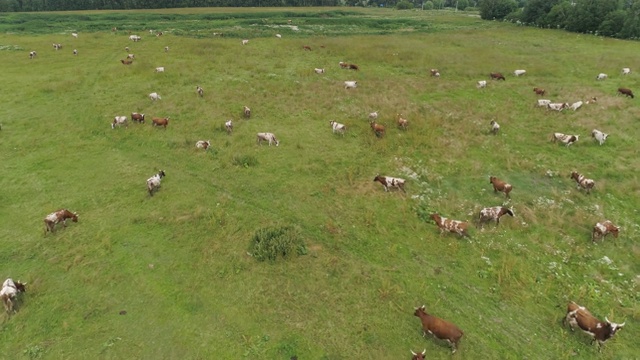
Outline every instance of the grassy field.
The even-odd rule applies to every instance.
[[[179,11],[10,15],[33,22],[19,29],[0,21],[2,75],[0,121],[0,205],[0,275],[29,282],[17,314],[0,319],[0,350],[13,358],[112,359],[290,359],[410,359],[410,350],[426,350],[429,359],[451,359],[447,344],[421,336],[420,320],[413,315],[413,308],[424,304],[430,312],[457,324],[465,333],[455,359],[640,359],[636,337],[640,325],[639,160],[638,100],[615,95],[619,85],[638,90],[637,43],[484,21],[467,13],[334,10],[194,9]],[[253,235],[261,228],[289,226],[299,229],[308,253],[285,261],[259,262],[248,254]],[[561,327],[568,300],[587,306],[596,316],[627,325],[599,352],[586,335]],[[471,228],[471,240],[440,234],[428,215],[434,211],[455,219],[472,221],[482,207],[511,205],[517,217],[504,217],[499,227]],[[546,88],[550,100],[569,103],[595,96],[599,102],[561,113],[535,108],[534,86]],[[140,123],[111,130],[112,118],[134,112],[171,118],[167,130]],[[80,221],[43,237],[43,217],[61,207],[80,213]],[[622,227],[620,238],[591,243],[592,225],[606,218]],[[378,174],[407,178],[407,193],[385,190],[371,180]],[[500,177],[514,185],[510,201],[492,191],[488,176]],[[588,196],[568,176],[574,169],[597,181],[594,191]],[[377,109],[388,134],[379,139],[372,134],[366,114]],[[146,191],[145,179],[164,168],[162,188],[151,198]],[[548,141],[553,131],[581,135],[571,148]],[[256,146],[255,133],[273,131],[281,142],[279,147]],[[478,90],[474,84],[497,70],[507,78]],[[588,137],[595,127],[611,135],[602,147]],[[348,125],[346,136],[331,134],[330,119]],[[397,112],[410,120],[407,132],[393,126]],[[137,58],[131,66],[121,65],[126,45]],[[194,147],[196,140],[211,140],[213,146],[207,153]],[[339,69],[339,60],[359,64],[359,72]],[[499,136],[488,135],[491,119],[503,126]],[[236,123],[233,135],[227,135],[222,124],[230,118]],[[344,90],[345,80],[358,80],[358,89]],[[140,43],[128,41],[128,30],[143,36]],[[244,104],[252,108],[251,120],[241,118]],[[153,103],[146,96],[155,90],[163,99]],[[428,69],[439,68],[441,79],[430,78]],[[47,30],[37,26],[38,21],[60,25]],[[162,37],[149,36],[148,28],[166,32]],[[623,78],[619,69],[629,66],[634,72]],[[524,77],[513,77],[512,70],[527,69]],[[610,74],[606,81],[594,80],[601,71]],[[196,84],[204,87],[204,98],[196,96]],[[313,73],[315,67],[327,69],[323,76]],[[166,73],[153,73],[156,66],[165,66]],[[64,49],[56,52],[50,44],[61,43]]]

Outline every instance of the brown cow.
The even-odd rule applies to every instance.
[[[505,182],[496,177],[492,176],[490,176],[490,184],[492,184],[494,189],[494,192],[497,193],[498,191],[503,192],[504,192],[507,198],[511,198],[509,194],[513,188],[512,185]]]
[[[404,130],[406,130],[408,126],[408,120],[404,118],[402,114],[397,114],[397,123],[398,127]]]
[[[372,122],[371,120],[370,125],[377,137],[382,137],[385,133],[385,128],[384,126],[373,121]]]
[[[121,64],[128,65],[132,64],[133,61],[132,60],[124,59],[119,60],[123,63]]]
[[[594,227],[592,233],[592,241],[595,243],[597,239],[604,239],[605,235],[612,234],[616,238],[618,237],[620,228],[617,226],[615,226],[611,221],[607,220],[601,223],[599,221]]]
[[[497,72],[495,73],[490,73],[490,78],[496,80],[501,80],[505,81],[506,80],[504,76],[501,73]]]
[[[571,329],[573,332],[575,326],[577,326],[584,332],[588,334],[592,337],[591,343],[598,341],[600,351],[605,341],[606,341],[612,337],[624,326],[626,322],[621,324],[612,323],[605,316],[605,322],[600,321],[595,317],[584,307],[579,305],[572,301],[568,304],[566,316],[563,319],[563,324],[565,327],[568,320]]]
[[[44,220],[45,226],[45,236],[47,232],[54,232],[56,224],[62,223],[65,228],[66,226],[66,220],[71,218],[73,222],[78,222],[78,214],[70,211],[66,209],[60,209],[46,216]]]
[[[416,353],[411,350],[412,356],[412,360],[425,360],[426,349],[424,349],[422,353]]]
[[[575,171],[573,171],[570,176],[570,178],[575,180],[577,183],[577,187],[578,189],[583,188],[587,192],[585,193],[590,194],[591,189],[595,186],[595,184],[594,180],[587,178],[581,174]]]
[[[359,66],[355,64],[349,64],[348,67],[350,69],[358,71],[359,70]]]
[[[310,51],[312,50],[310,46],[306,45],[304,45],[302,46],[304,50]]]
[[[618,93],[619,93],[628,97],[634,98],[634,96],[631,90],[627,88],[621,88],[623,87],[619,88],[618,89]]]
[[[167,126],[169,122],[169,117],[163,118],[158,118],[154,117],[152,120],[152,125],[155,126],[162,126],[166,129]]]
[[[446,231],[458,234],[465,237],[470,237],[467,230],[468,228],[468,223],[462,221],[450,219],[443,217],[436,213],[429,215],[434,221],[440,230],[441,234]]]
[[[546,92],[544,89],[536,87],[534,87],[533,90],[534,91],[536,95],[544,96]]]
[[[141,114],[136,112],[132,112],[131,115],[131,119],[136,122],[143,123],[145,122],[145,114]]]
[[[452,346],[452,354],[456,352],[458,343],[463,336],[463,332],[454,324],[434,316],[427,313],[426,312],[424,304],[421,308],[415,308],[414,315],[421,319],[424,337],[428,333],[433,335],[438,339],[445,340]]]

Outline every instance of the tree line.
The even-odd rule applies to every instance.
[[[121,10],[144,9],[178,8],[201,7],[302,7],[325,6],[337,6],[342,5],[343,1],[339,0],[0,0],[0,12],[26,12],[49,11],[98,10]]]
[[[488,20],[505,20],[515,22],[524,25],[546,28],[564,29],[572,32],[587,33],[624,39],[640,39],[640,0],[525,0],[521,1],[511,0],[481,0],[479,5],[481,18]]]

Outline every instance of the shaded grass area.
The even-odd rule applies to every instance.
[[[623,79],[615,73],[635,60],[634,43],[486,22],[488,29],[467,30],[476,24],[474,17],[388,12],[375,14],[414,17],[456,29],[436,34],[357,35],[338,37],[254,38],[244,47],[237,39],[180,37],[171,32],[132,44],[124,33],[88,32],[73,40],[69,34],[1,35],[0,41],[15,50],[0,51],[4,74],[0,160],[4,176],[0,177],[0,234],[2,274],[30,282],[18,314],[1,320],[0,348],[7,353],[54,358],[282,358],[339,359],[349,357],[399,358],[426,347],[430,358],[451,358],[446,344],[421,337],[419,320],[412,315],[413,307],[425,304],[429,311],[457,324],[466,333],[454,358],[592,358],[635,358],[634,328],[638,328],[638,208],[637,105],[615,94],[619,85],[635,88],[637,73]],[[287,261],[258,262],[246,253],[257,229],[294,223],[305,242],[307,254]],[[563,329],[560,324],[568,299],[589,307],[595,315],[628,324],[599,354],[584,335]],[[517,217],[504,219],[498,228],[471,229],[471,241],[440,234],[427,217],[432,210],[455,219],[473,221],[482,206],[512,205]],[[599,101],[574,112],[556,113],[535,108],[534,85],[546,88],[551,99],[570,102],[597,96]],[[114,115],[129,115],[132,111],[172,118],[167,130],[139,124],[113,130],[109,127]],[[43,216],[61,207],[80,212],[80,221],[52,235],[43,236]],[[622,226],[620,239],[590,244],[592,224],[607,218]],[[385,192],[372,180],[376,173],[407,178],[407,193]],[[596,180],[596,191],[586,196],[567,176],[575,169]],[[514,184],[511,202],[491,190],[490,174]],[[377,109],[388,133],[381,140],[372,135],[366,114]],[[568,148],[548,141],[553,131],[581,134],[580,141]],[[160,190],[150,199],[143,182],[160,169],[167,171]],[[273,131],[281,142],[280,147],[256,146],[255,132]],[[500,70],[508,79],[479,90],[474,83]],[[602,147],[587,137],[593,127],[612,134]],[[331,134],[330,119],[348,125],[345,137]],[[394,120],[399,112],[410,121],[407,132],[396,128]],[[122,66],[126,45],[137,58],[133,65]],[[195,150],[195,141],[205,139],[214,144],[208,152]],[[339,60],[359,64],[359,72],[339,69]],[[503,125],[499,136],[488,135],[491,119]],[[232,118],[235,132],[227,136],[221,125]],[[249,35],[262,33],[245,23],[238,32]],[[509,76],[516,67],[528,69],[524,78]],[[345,80],[358,80],[358,89],[343,90]],[[163,99],[152,104],[146,94],[157,91]],[[251,120],[241,118],[244,104],[252,108]],[[595,74],[609,72],[610,80],[596,83]],[[442,78],[429,78],[429,68],[439,68]],[[313,73],[314,66],[328,69],[324,76]],[[52,42],[63,42],[63,51],[52,50]],[[205,97],[196,96],[195,85],[204,87]],[[29,50],[38,50],[38,58],[29,61]],[[166,66],[163,74],[154,73],[155,66]]]

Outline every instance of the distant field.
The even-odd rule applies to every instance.
[[[290,359],[410,359],[410,350],[426,350],[428,359],[640,359],[636,338],[640,326],[639,159],[638,100],[615,95],[620,85],[640,92],[637,43],[484,21],[470,13],[329,9],[229,9],[0,15],[0,61],[2,68],[0,123],[0,246],[0,275],[29,282],[17,315],[0,319],[0,350],[14,358],[115,359]],[[248,254],[251,240],[258,229],[296,227],[305,243],[306,255],[273,262],[259,262]],[[561,326],[568,300],[586,305],[596,316],[627,325],[599,352],[586,335]],[[471,240],[439,232],[429,216],[433,211],[454,219],[473,221],[481,208],[503,204],[514,209],[516,217],[503,217],[499,226],[471,227]],[[422,337],[420,322],[412,312],[423,303],[431,313],[455,323],[466,333],[454,357],[445,343]],[[545,87],[548,99],[569,103],[597,96],[598,102],[558,114],[537,107],[533,87]],[[137,123],[111,130],[112,117],[134,112],[171,119],[167,130]],[[80,221],[44,237],[43,217],[62,207],[80,213]],[[592,225],[607,218],[622,227],[620,238],[591,243]],[[406,192],[388,191],[372,180],[378,174],[407,178]],[[488,179],[493,174],[514,185],[510,200],[493,192]],[[568,176],[575,169],[597,182],[588,196]],[[144,181],[161,169],[166,170],[161,189],[150,198]],[[377,110],[387,135],[377,139],[370,129],[367,113]],[[581,135],[569,148],[549,141],[553,131]],[[256,145],[256,132],[275,132],[280,146]],[[589,137],[594,127],[611,135],[602,147]],[[346,135],[331,134],[330,119],[347,125]],[[410,121],[406,132],[394,126],[398,112]],[[209,152],[194,148],[197,140],[212,140]],[[359,72],[340,69],[339,61],[359,64]],[[227,135],[222,124],[230,118],[236,123],[233,135]],[[136,59],[131,66],[122,65],[127,46]],[[498,136],[488,134],[491,119],[502,125]],[[505,73],[506,81],[489,81],[489,72]],[[346,80],[358,81],[357,89],[344,90]],[[252,109],[251,120],[241,117],[244,105]],[[129,32],[143,36],[138,44],[128,40]],[[146,95],[157,91],[163,98],[154,103]],[[440,79],[429,77],[431,67],[440,69]],[[488,80],[487,89],[476,89],[477,80]],[[600,71],[610,75],[606,81],[594,80]],[[514,77],[514,69],[527,69],[527,75]],[[619,75],[622,67],[632,67],[631,75]],[[196,94],[196,84],[204,87],[203,99]],[[160,38],[149,34],[149,29],[165,32]],[[153,73],[156,66],[165,66],[165,73]],[[313,68],[326,68],[326,74],[315,74]]]

